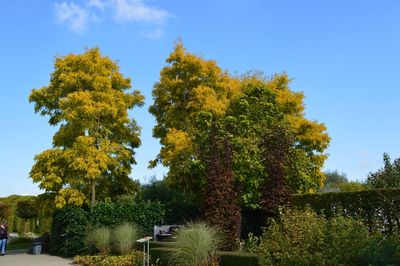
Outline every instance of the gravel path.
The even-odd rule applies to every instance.
[[[0,256],[0,266],[11,266],[69,266],[73,265],[72,263],[72,259],[68,259],[44,254],[39,255],[35,255],[27,254],[24,252],[16,252],[11,251],[4,256]]]

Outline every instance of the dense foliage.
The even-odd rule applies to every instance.
[[[293,199],[293,207],[300,209],[310,207],[318,213],[321,213],[328,217],[332,217],[336,215],[341,215],[358,219],[366,224],[370,231],[396,232],[400,232],[400,224],[399,220],[400,210],[400,199],[399,197],[400,189],[392,188],[394,189],[383,189],[348,192],[338,192],[311,194],[295,195]]]
[[[53,71],[49,85],[38,89],[33,89],[28,101],[35,103],[34,110],[42,115],[49,115],[49,125],[60,127],[53,137],[53,148],[46,150],[34,157],[35,163],[30,172],[30,177],[47,193],[55,193],[56,207],[62,207],[67,204],[74,205],[81,205],[90,198],[93,205],[96,199],[102,199],[122,194],[132,194],[137,187],[136,183],[128,177],[131,172],[131,164],[135,163],[134,156],[134,149],[140,146],[139,129],[134,119],[129,118],[128,111],[143,104],[143,97],[138,91],[128,92],[131,86],[129,78],[125,78],[120,72],[117,63],[109,58],[101,55],[97,47],[79,55],[72,54],[56,57]]]
[[[20,218],[24,220],[27,220],[35,218],[38,216],[38,207],[37,202],[36,202],[34,197],[30,197],[28,198],[24,198],[18,201],[17,204],[16,211],[16,215]]]
[[[145,234],[152,235],[154,225],[164,224],[165,214],[165,210],[162,204],[155,202],[138,202],[140,203],[127,202],[121,201],[123,202],[107,203],[102,202],[97,204],[90,209],[89,217],[91,226],[115,226],[127,222],[133,223],[139,226]]]
[[[41,234],[45,232],[49,232],[51,225],[51,216],[42,205],[41,196],[31,196],[11,195],[7,197],[0,198],[0,218],[6,218],[8,222],[9,232],[16,232],[22,234],[25,232],[31,232]],[[19,213],[20,217],[17,214],[18,204],[21,205],[26,203],[18,203],[21,202],[28,202],[27,208],[21,207]],[[34,208],[29,207],[32,205]],[[25,218],[21,218],[22,216]]]
[[[10,206],[8,204],[1,202],[0,203],[0,218],[1,220],[6,219],[8,218],[11,213]]]
[[[194,221],[199,219],[199,203],[194,199],[185,197],[184,193],[176,188],[172,188],[165,180],[158,180],[152,179],[149,183],[141,186],[140,196],[141,200],[146,201],[157,201],[163,204],[165,209],[165,224],[183,224],[189,221]]]
[[[281,217],[280,222],[272,221],[269,227],[265,231],[254,246],[250,245],[250,249],[260,254],[262,258],[262,265],[312,265],[316,262],[321,265],[355,265],[363,251],[368,247],[371,238],[367,229],[363,224],[350,218],[338,217],[334,217],[329,220],[310,211],[292,211]]]
[[[400,187],[400,158],[395,159],[392,164],[390,156],[386,153],[383,154],[384,167],[375,172],[370,173],[367,178],[367,185],[373,188],[387,188]]]
[[[82,254],[85,250],[85,241],[87,233],[88,225],[87,213],[83,209],[79,207],[70,206],[65,208],[56,210],[53,217],[51,235],[51,247],[50,252],[53,254],[67,257],[71,257],[77,254]]]

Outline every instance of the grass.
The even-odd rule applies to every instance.
[[[206,223],[199,223],[191,224],[184,228],[177,231],[177,236],[174,249],[172,249],[171,260],[172,265],[185,265],[190,266],[207,265],[216,265],[217,259],[216,253],[222,239],[220,234],[217,228],[209,226]]]
[[[123,223],[115,228],[113,232],[113,244],[118,253],[122,255],[126,255],[130,253],[131,252],[136,241],[138,239],[139,233],[137,226],[129,223]]]
[[[110,249],[110,229],[106,227],[99,227],[90,232],[88,239],[91,244],[99,250],[101,255],[106,255],[109,253]]]

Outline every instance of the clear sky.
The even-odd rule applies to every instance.
[[[147,170],[148,161],[154,158],[159,149],[158,140],[152,138],[151,130],[155,123],[153,117],[146,111],[152,102],[151,91],[176,39],[181,38],[189,51],[217,61],[222,68],[234,73],[241,73],[254,69],[262,70],[267,74],[286,71],[293,79],[292,90],[305,92],[307,117],[325,123],[332,139],[325,168],[346,173],[350,180],[364,180],[368,173],[382,167],[382,153],[387,152],[394,158],[400,157],[400,118],[399,114],[400,86],[400,0],[329,1],[325,0],[207,0],[195,1],[173,0],[42,0],[38,1],[11,0],[0,3],[0,196],[15,194],[38,194],[40,189],[28,177],[34,155],[50,147],[52,136],[56,129],[48,125],[47,118],[34,113],[32,104],[27,101],[31,90],[48,84],[55,56],[83,52],[85,47],[98,46],[104,54],[119,62],[123,74],[132,78],[133,87],[139,89],[146,97],[146,106],[131,113],[142,128],[142,145],[137,151],[136,157],[138,162],[133,168],[132,178],[145,182],[154,174],[160,179],[167,171],[162,168]]]

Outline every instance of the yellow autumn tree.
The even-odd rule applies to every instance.
[[[53,137],[53,148],[46,150],[35,156],[35,163],[30,172],[30,176],[45,192],[54,194],[57,208],[66,204],[81,205],[86,200],[91,199],[92,205],[96,200],[96,196],[102,198],[111,196],[113,190],[121,193],[131,193],[137,184],[128,177],[131,172],[131,165],[135,163],[134,154],[134,149],[140,145],[140,130],[134,119],[129,117],[128,111],[137,106],[143,106],[143,97],[139,91],[128,91],[131,87],[130,79],[125,77],[120,73],[118,64],[100,53],[99,48],[87,49],[83,54],[71,54],[56,57],[54,66],[49,85],[38,89],[33,89],[28,100],[33,103],[35,112],[49,116],[49,125],[58,126],[58,130]],[[101,188],[99,192],[95,190]]]
[[[152,93],[154,101],[149,110],[151,114],[155,116],[157,123],[153,130],[153,136],[159,139],[162,146],[159,154],[155,160],[150,163],[151,167],[161,163],[169,168],[167,179],[170,183],[182,188],[186,195],[200,187],[204,180],[203,167],[198,155],[197,148],[194,142],[196,131],[195,120],[200,112],[207,111],[220,115],[226,112],[230,98],[240,93],[239,88],[239,80],[230,76],[224,71],[212,60],[206,60],[187,51],[179,40],[166,61],[168,65],[161,70],[160,79],[155,85]]]

